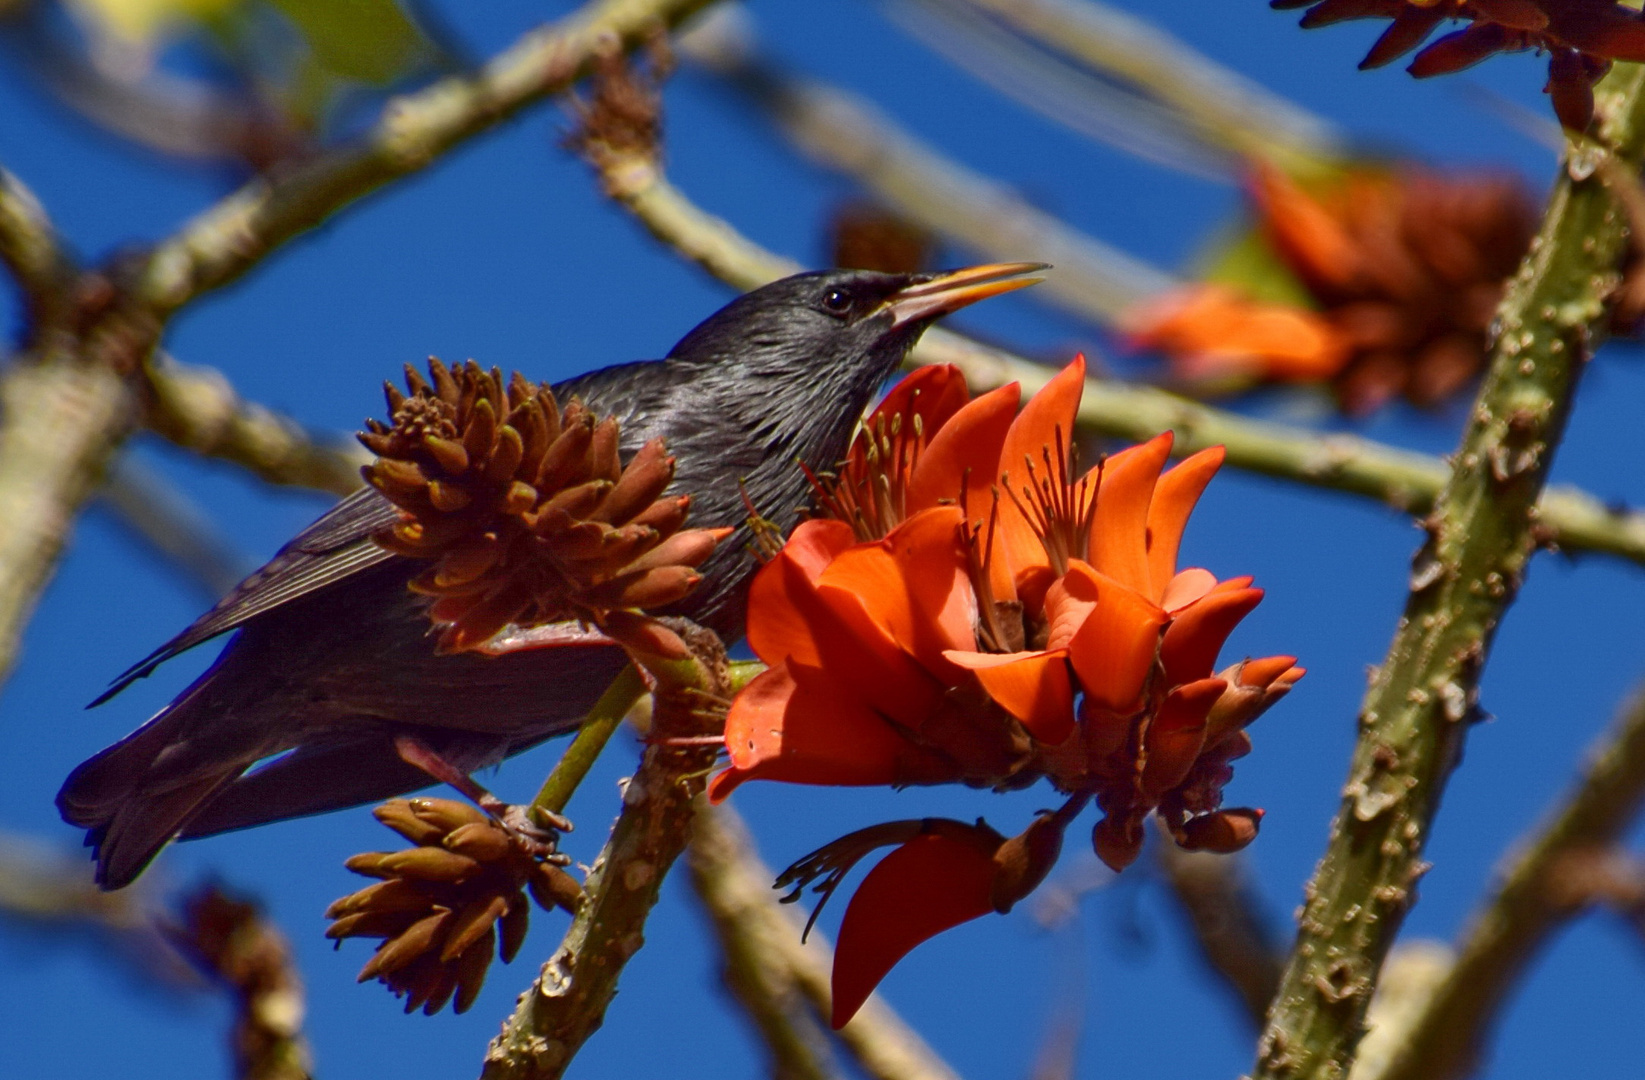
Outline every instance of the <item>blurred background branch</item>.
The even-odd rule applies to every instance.
[[[1623,838],[1645,799],[1645,691],[1637,691],[1611,730],[1591,752],[1587,769],[1575,787],[1503,870],[1499,884],[1463,933],[1455,961],[1425,1009],[1410,1019],[1394,1045],[1399,1048],[1383,1070],[1362,1080],[1446,1080],[1469,1075],[1480,1067],[1482,1049],[1499,1012],[1554,931],[1593,901],[1593,890],[1570,889],[1571,880]]]
[[[239,396],[225,376],[214,368],[185,364],[162,352],[156,354],[144,373],[146,379],[145,422],[150,430],[181,447],[202,456],[232,462],[266,483],[306,487],[346,496],[362,485],[359,469],[370,457],[353,440],[318,438],[307,433],[295,420]]]
[[[787,138],[818,165],[850,176],[898,215],[992,261],[1010,261],[1031,257],[1057,267],[1039,291],[1068,310],[1103,325],[1111,324],[1135,304],[1176,284],[1174,277],[1128,256],[1035,207],[995,181],[941,155],[910,132],[900,128],[866,101],[816,81],[796,79],[758,57],[747,22],[722,18],[706,23],[681,39],[682,54],[726,80],[769,114]]]
[[[1293,175],[1316,172],[1348,157],[1347,139],[1327,121],[1223,66],[1148,21],[1093,0],[892,0],[887,7],[897,22],[923,42],[998,91],[1081,134],[1111,143],[1151,161],[1212,178],[1238,178],[1252,159],[1265,160]]]
[[[804,921],[778,905],[771,885],[776,875],[758,859],[746,826],[729,806],[703,807],[695,819],[690,850],[691,880],[726,957],[728,983],[765,1039],[774,1059],[797,1070],[787,1075],[829,1075],[827,1059],[815,1048],[812,1033],[820,1033],[831,1014],[830,975],[833,955],[821,935],[813,931],[807,944],[800,942]],[[957,1075],[876,993],[845,1027],[836,1033],[840,1045],[861,1072],[874,1080],[958,1080]],[[795,1017],[794,994],[810,1006],[809,1024]],[[776,998],[760,998],[761,992],[777,991]]]

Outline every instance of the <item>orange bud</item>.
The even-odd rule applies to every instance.
[[[1241,850],[1255,839],[1263,813],[1260,809],[1239,808],[1206,814],[1188,819],[1176,834],[1177,843],[1187,850],[1200,850],[1226,854]]]

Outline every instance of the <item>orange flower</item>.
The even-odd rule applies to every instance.
[[[1207,283],[1182,286],[1150,300],[1127,314],[1124,328],[1129,346],[1160,351],[1171,358],[1173,373],[1197,383],[1227,375],[1284,382],[1322,382],[1336,375],[1349,359],[1347,342],[1319,312],[1287,305],[1257,301],[1226,285]]]
[[[1275,9],[1309,7],[1301,22],[1305,29],[1359,18],[1390,18],[1392,22],[1361,63],[1361,69],[1383,66],[1420,45],[1446,19],[1470,21],[1469,27],[1445,35],[1418,53],[1407,70],[1418,79],[1452,72],[1474,65],[1495,53],[1534,50],[1550,54],[1549,77],[1545,89],[1563,126],[1580,132],[1593,120],[1593,86],[1609,69],[1613,60],[1645,61],[1645,26],[1636,10],[1609,0],[1270,0]]]
[[[1261,242],[1307,296],[1313,308],[1258,301],[1224,284],[1195,284],[1151,300],[1128,315],[1125,328],[1131,345],[1161,350],[1179,376],[1216,390],[1218,381],[1330,382],[1346,412],[1367,413],[1401,393],[1421,407],[1436,404],[1466,385],[1485,364],[1488,329],[1505,285],[1529,243],[1534,227],[1534,210],[1517,180],[1486,175],[1442,176],[1410,168],[1395,173],[1361,168],[1331,186],[1307,190],[1274,168],[1258,164],[1247,185]]]
[[[1173,442],[1170,433],[1112,456],[1075,479],[1070,438],[1084,383],[1084,361],[1076,358],[1013,418],[1015,386],[970,401],[956,371],[927,368],[894,391],[870,419],[839,475],[818,480],[822,505],[840,516],[804,522],[752,583],[747,638],[768,669],[734,699],[725,729],[730,766],[709,785],[716,802],[749,778],[832,785],[964,783],[1003,791],[1046,778],[1068,801],[1010,841],[985,826],[925,820],[876,826],[832,843],[788,869],[779,883],[820,884],[825,900],[852,865],[876,847],[897,844],[853,897],[836,955],[834,1021],[843,1024],[898,958],[936,932],[1021,899],[1049,872],[1066,826],[1094,796],[1106,815],[1093,837],[1097,852],[1118,870],[1135,858],[1145,814],[1159,809],[1179,844],[1232,851],[1252,839],[1260,812],[1219,810],[1230,762],[1250,749],[1243,729],[1302,676],[1289,656],[1246,662],[1213,677],[1216,656],[1233,627],[1262,597],[1246,577],[1220,582],[1203,568],[1176,569],[1179,543],[1190,512],[1224,456],[1220,449],[1203,451],[1162,473]]]

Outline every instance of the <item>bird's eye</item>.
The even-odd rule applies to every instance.
[[[852,306],[852,300],[848,293],[841,289],[831,289],[823,297],[822,304],[825,310],[832,314],[843,315],[849,312]]]

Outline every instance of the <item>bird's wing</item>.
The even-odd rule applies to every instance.
[[[211,638],[241,626],[259,616],[343,580],[395,556],[370,540],[371,535],[393,524],[399,513],[393,504],[370,487],[345,498],[286,545],[269,562],[246,578],[224,599],[171,640],[121,674],[92,705],[101,704],[167,660]]]

